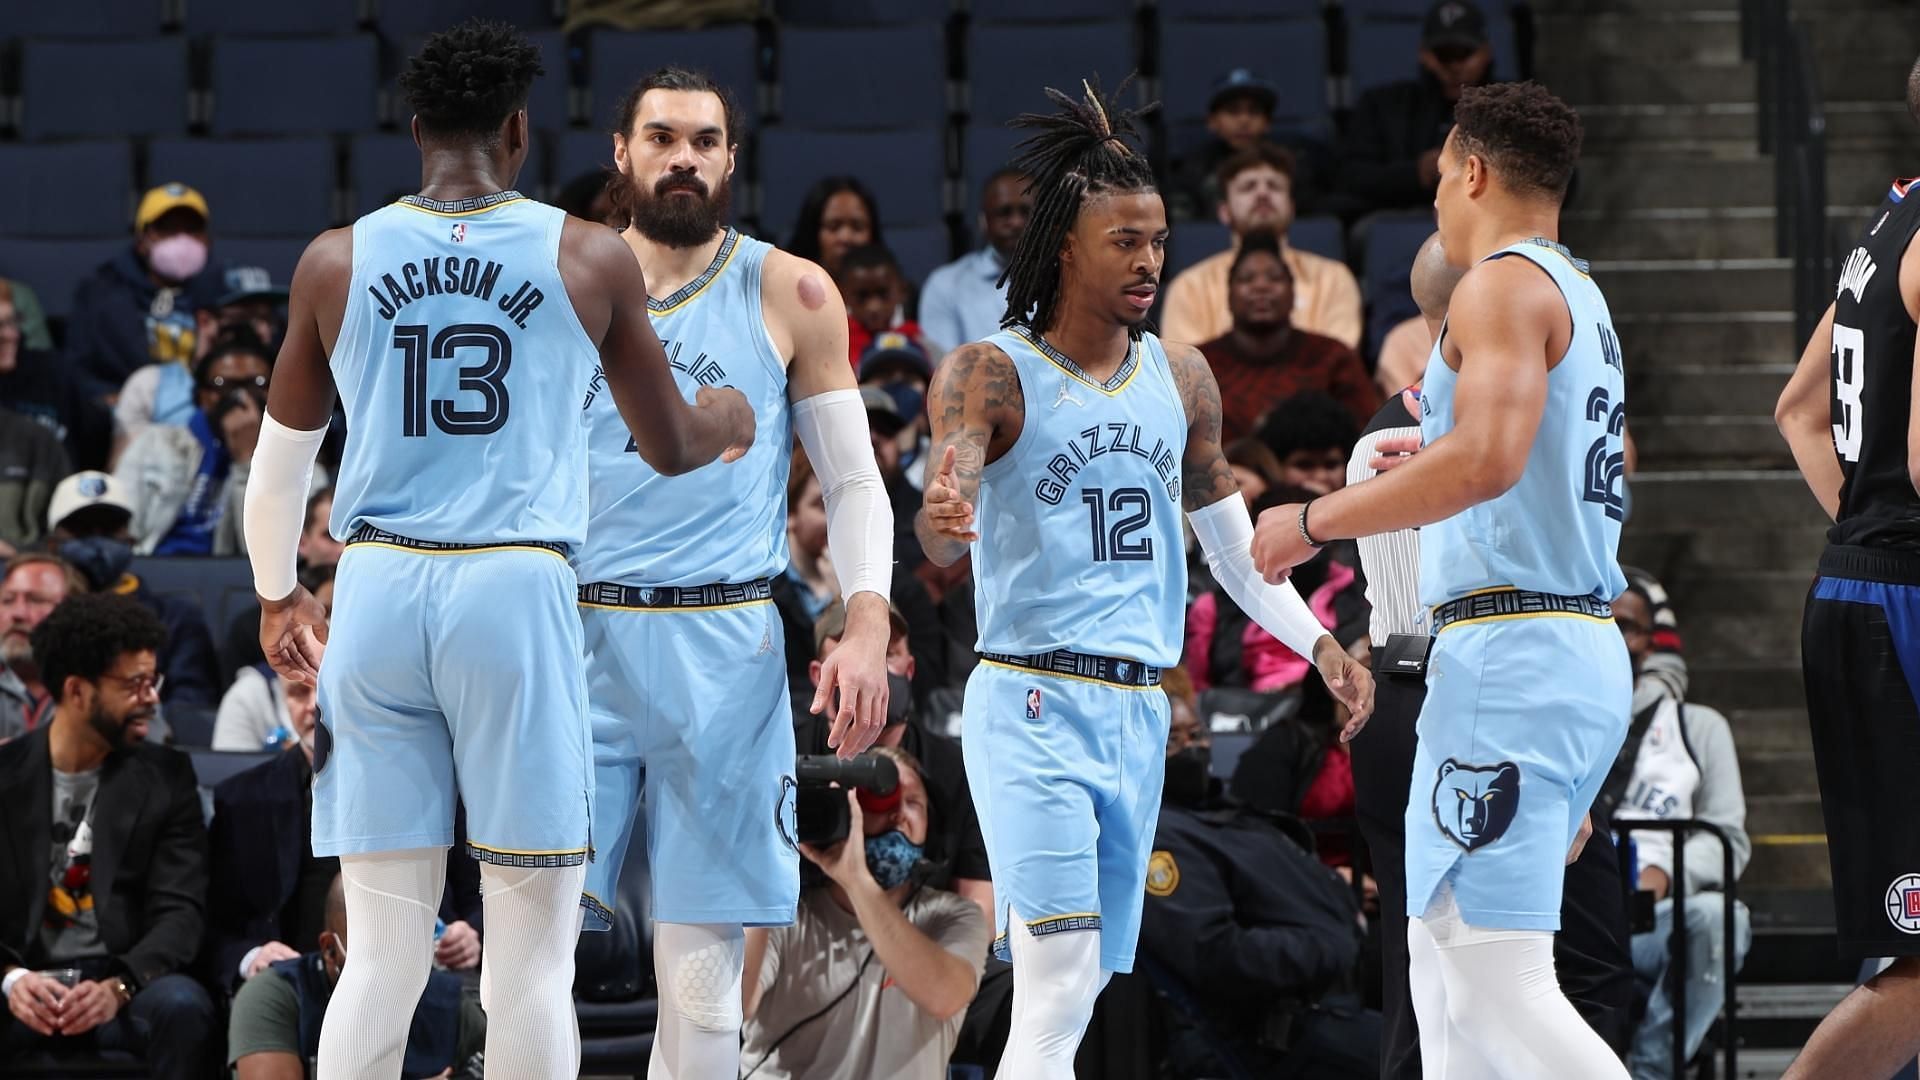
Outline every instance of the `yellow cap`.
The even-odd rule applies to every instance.
[[[136,232],[142,231],[169,211],[182,207],[194,210],[204,219],[209,218],[208,206],[203,196],[197,190],[178,182],[170,182],[152,188],[144,194],[139,204],[134,225]]]

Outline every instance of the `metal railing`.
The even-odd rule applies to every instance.
[[[1735,982],[1738,968],[1735,904],[1736,887],[1733,850],[1724,829],[1714,823],[1698,819],[1645,820],[1615,819],[1612,830],[1621,837],[1633,832],[1662,831],[1674,834],[1669,898],[1672,904],[1669,940],[1668,991],[1672,1014],[1672,1077],[1686,1077],[1686,981],[1688,973],[1688,930],[1684,907],[1686,896],[1686,834],[1697,831],[1715,836],[1721,847],[1723,911],[1722,976],[1726,994],[1722,1014],[1725,1021],[1724,1078],[1737,1079],[1737,1034],[1733,1028],[1737,990]],[[1638,887],[1631,863],[1631,845],[1617,844],[1625,887],[1630,895]]]
[[[1835,271],[1834,256],[1827,238],[1826,118],[1807,28],[1793,22],[1787,0],[1742,0],[1742,52],[1756,67],[1759,149],[1774,158],[1777,257],[1792,259],[1792,301],[1797,344],[1809,339],[1832,296]]]

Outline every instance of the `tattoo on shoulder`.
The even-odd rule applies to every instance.
[[[1223,410],[1217,384],[1203,356],[1195,349],[1185,346],[1169,350],[1170,366],[1187,414],[1188,426],[1188,445],[1183,459],[1182,502],[1187,511],[1197,510],[1238,492],[1238,485],[1220,443]]]

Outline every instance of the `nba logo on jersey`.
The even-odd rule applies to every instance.
[[[1891,921],[1902,931],[1909,934],[1920,934],[1920,875],[1907,874],[1894,881],[1888,891],[1886,900],[1887,912]]]
[[[463,243],[466,237],[467,227],[465,222],[454,223],[451,229],[451,238],[454,243]]]
[[[1028,719],[1040,719],[1042,710],[1041,701],[1041,691],[1037,688],[1028,688],[1026,695],[1026,715]]]

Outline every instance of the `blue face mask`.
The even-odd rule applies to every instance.
[[[882,388],[893,401],[901,417],[911,424],[920,416],[924,406],[924,391],[912,383],[904,380],[885,384]]]
[[[891,889],[906,883],[923,855],[922,846],[914,843],[902,831],[895,830],[865,839],[865,852],[869,871],[882,890]]]
[[[105,590],[118,583],[130,567],[133,554],[131,546],[119,540],[104,536],[94,536],[65,541],[59,546],[58,555],[79,570],[95,590]]]

